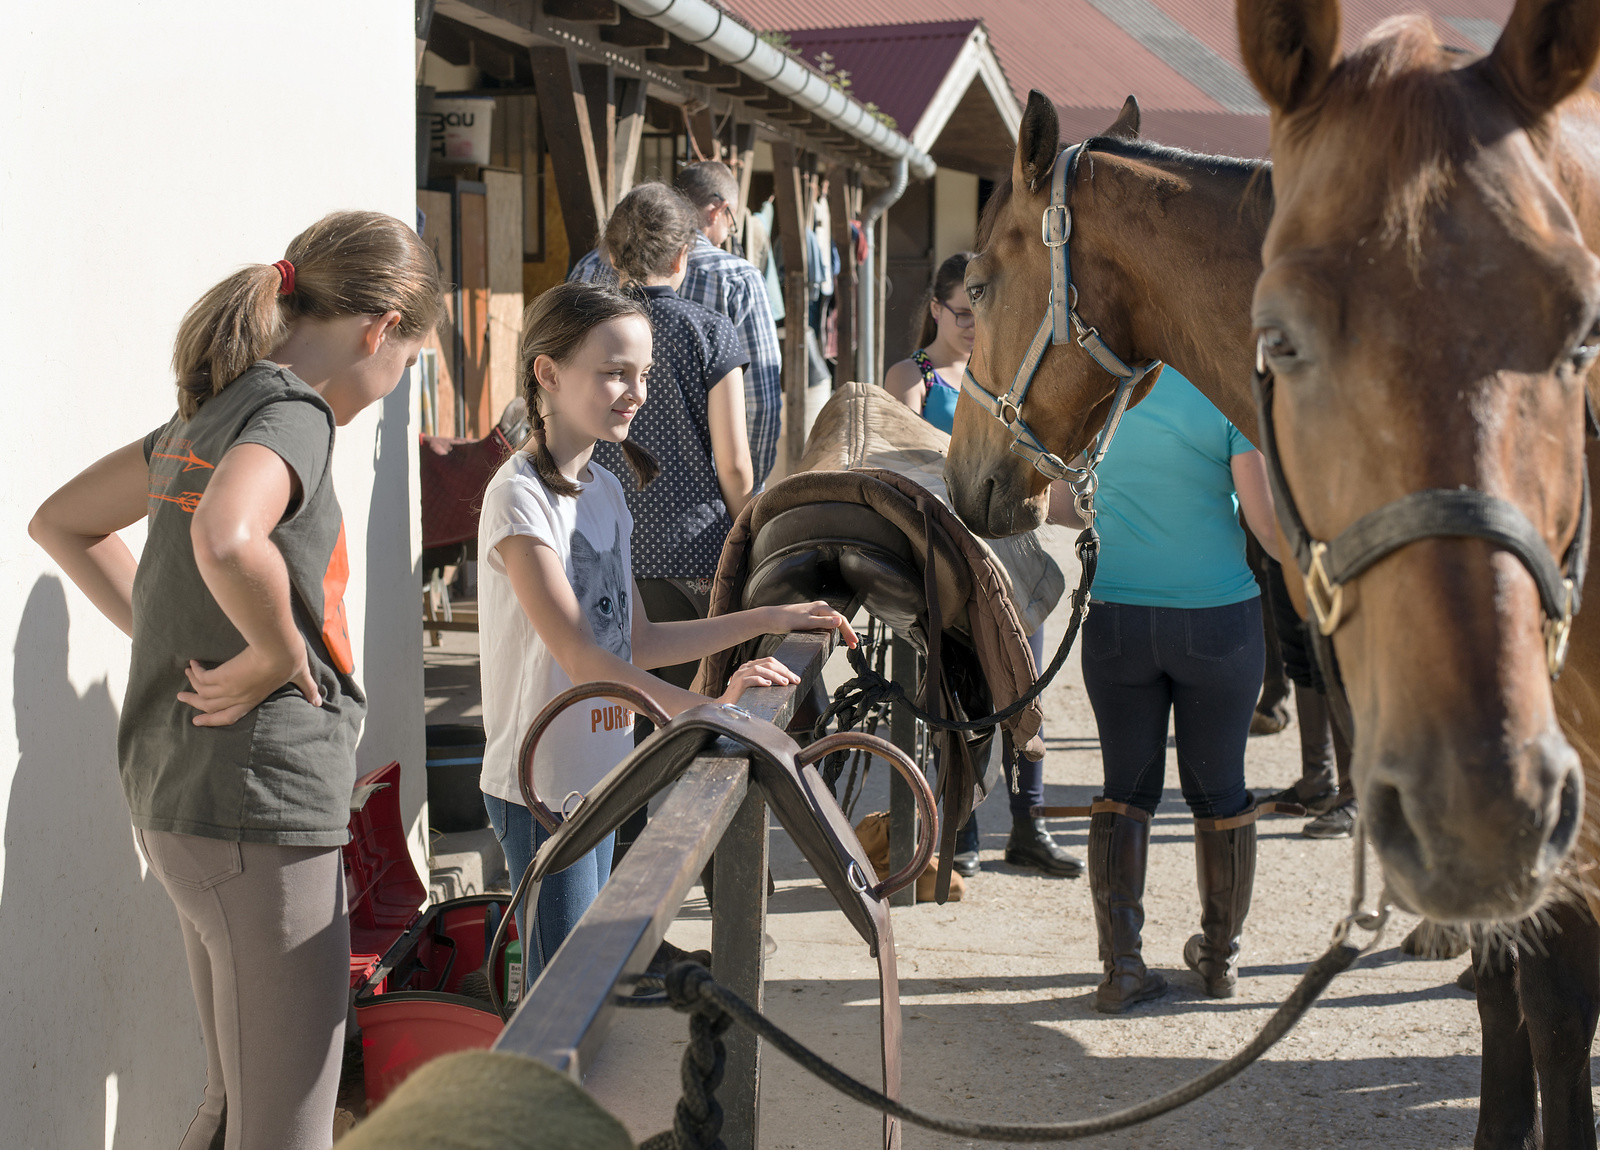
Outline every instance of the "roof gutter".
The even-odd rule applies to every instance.
[[[936,163],[904,136],[879,121],[863,105],[793,57],[777,49],[706,0],[618,0],[623,8],[697,47],[892,159],[905,161],[913,175],[922,179],[932,178]]]

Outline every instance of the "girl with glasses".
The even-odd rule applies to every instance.
[[[961,383],[974,343],[974,317],[964,291],[965,269],[974,253],[963,251],[948,257],[938,268],[918,316],[917,347],[908,358],[889,367],[882,386],[890,393],[947,434],[951,432]]]

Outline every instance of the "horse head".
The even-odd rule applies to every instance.
[[[1050,249],[1041,242],[1041,220],[1051,202],[1051,176],[1061,149],[1058,114],[1049,98],[1033,90],[1021,123],[1011,179],[994,189],[978,233],[979,254],[967,265],[966,286],[977,321],[969,371],[979,387],[998,397],[1010,386],[1050,306]],[[1047,511],[1047,477],[1026,460],[1010,452],[1014,437],[1004,424],[964,394],[956,410],[945,478],[956,512],[977,533],[993,537],[1018,534],[1042,525]],[[1083,350],[1066,347],[1044,355],[1027,395],[1026,418],[1035,435],[1064,461],[1083,450],[1105,421],[1117,382]],[[1111,348],[1127,348],[1130,300],[1109,289],[1096,292],[1088,317]],[[1138,137],[1139,107],[1131,95],[1117,119],[1102,135],[1117,138]],[[1093,243],[1114,243],[1114,237],[1099,236],[1093,241],[1073,241],[1074,276],[1081,282],[1095,258]],[[1144,378],[1132,398],[1143,398],[1159,373],[1159,367]]]
[[[1482,59],[1442,45],[1425,17],[1390,19],[1341,59],[1339,0],[1239,0],[1238,21],[1244,63],[1270,108],[1276,210],[1265,239],[1252,316],[1283,482],[1310,539],[1327,543],[1365,516],[1416,493],[1483,493],[1559,565],[1583,542],[1585,379],[1600,347],[1600,261],[1587,248],[1572,206],[1574,189],[1594,173],[1576,171],[1565,102],[1582,88],[1600,52],[1600,7],[1591,0],[1519,0],[1494,51]],[[1550,680],[1560,666],[1551,642],[1551,610],[1527,560],[1485,538],[1450,530],[1407,541],[1336,588],[1311,563],[1312,608],[1334,646],[1355,721],[1354,774],[1366,824],[1394,891],[1410,908],[1442,921],[1518,919],[1537,907],[1576,836],[1583,789],[1577,756],[1558,728]]]

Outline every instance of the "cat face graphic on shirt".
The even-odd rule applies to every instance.
[[[579,603],[589,621],[597,644],[622,658],[628,658],[630,653],[629,578],[624,568],[619,526],[615,526],[612,547],[603,552],[597,550],[579,530],[574,529],[571,538],[572,585]]]

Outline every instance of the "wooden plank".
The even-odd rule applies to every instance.
[[[833,385],[837,388],[852,380],[855,374],[856,312],[856,247],[851,234],[851,222],[857,211],[853,202],[858,198],[852,195],[855,174],[836,165],[828,173],[829,191],[828,199],[832,226],[832,238],[840,256],[840,266],[835,278],[834,300],[836,313],[837,355]]]
[[[570,21],[606,25],[616,25],[621,17],[621,12],[614,0],[543,0],[542,7],[544,15]]]
[[[445,294],[445,309],[435,330],[430,333],[424,346],[437,350],[438,386],[438,410],[435,414],[437,435],[455,435],[456,385],[452,368],[454,331],[454,292],[447,290]],[[424,216],[423,241],[434,252],[441,282],[447,285],[454,283],[452,196],[447,192],[418,189],[417,203]]]
[[[623,10],[616,25],[602,25],[598,28],[601,41],[621,47],[638,48],[664,48],[668,46],[670,37],[667,31],[653,23]]]
[[[616,129],[613,168],[617,201],[626,195],[633,187],[642,137],[646,121],[646,84],[639,79],[619,78],[616,82]]]
[[[751,78],[745,76],[737,86],[723,89],[724,93],[729,96],[748,100],[752,98],[765,96],[768,92],[766,86]]]
[[[490,411],[488,346],[490,341],[487,195],[483,193],[462,192],[456,197],[460,215],[458,234],[462,319],[460,333],[463,351],[461,388],[465,406],[465,426],[457,434],[475,437],[486,435],[498,417],[498,411]]]
[[[564,47],[534,47],[529,49],[535,80],[541,123],[550,157],[550,175],[555,183],[569,250],[574,259],[589,251],[596,245],[600,223],[606,214],[606,203],[592,134],[585,93],[574,50]]]
[[[710,59],[704,51],[672,36],[665,47],[646,49],[646,58],[649,62],[668,67],[703,69],[709,65]]]
[[[785,322],[783,356],[783,439],[788,470],[792,470],[803,454],[805,438],[805,400],[808,378],[806,335],[809,306],[806,275],[806,246],[803,233],[805,212],[802,178],[795,147],[787,141],[775,141],[772,146],[773,154],[776,216],[784,258]]]
[[[641,974],[658,948],[678,910],[749,791],[748,757],[705,755],[692,762],[525,997],[493,1048],[534,1058],[581,1082],[615,1021],[617,984]]]
[[[488,249],[488,343],[487,412],[492,425],[516,395],[518,350],[524,301],[523,291],[524,213],[523,178],[519,172],[484,170],[481,177],[486,186]]]
[[[615,190],[614,155],[616,128],[615,68],[602,64],[581,64],[579,70],[586,98],[591,132],[606,214],[615,208],[617,197]]]

